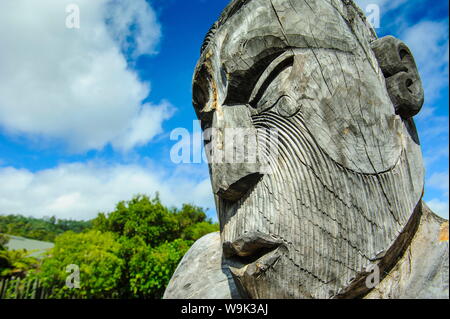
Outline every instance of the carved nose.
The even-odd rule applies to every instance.
[[[263,174],[258,152],[257,139],[257,132],[252,122],[250,111],[246,105],[238,105],[236,106],[221,106],[220,110],[215,112],[213,120],[211,142],[207,143],[208,147],[206,149],[210,163],[211,177],[213,189],[214,193],[221,198],[231,202],[235,202],[244,196],[261,178]]]
[[[245,174],[240,174],[237,176],[238,180],[230,185],[226,188],[219,188],[217,194],[221,198],[229,201],[234,202],[240,199],[255,185],[256,185],[263,175],[259,173],[252,173],[240,178],[239,177]],[[233,180],[230,177],[229,180]]]

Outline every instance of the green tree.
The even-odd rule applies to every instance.
[[[195,241],[199,239],[205,235],[219,230],[219,226],[216,224],[212,224],[209,222],[203,221],[205,222],[201,222],[194,224],[193,224],[186,228],[183,233],[183,238],[185,238],[189,240]]]
[[[175,214],[177,218],[181,229],[185,229],[194,224],[206,221],[207,220],[207,216],[203,209],[199,207],[188,204],[183,204],[181,210],[174,210]],[[207,221],[210,222],[210,220]]]
[[[182,239],[178,239],[169,243],[165,243],[153,248],[142,249],[131,258],[130,263],[130,287],[134,297],[138,298],[153,299],[158,299],[162,297],[166,287],[169,282],[172,275],[181,259],[193,243]]]
[[[0,277],[11,277],[9,276],[24,277],[27,273],[27,272],[38,268],[40,262],[35,258],[28,255],[32,252],[23,249],[21,250],[0,250]]]
[[[81,221],[58,219],[55,218],[57,217],[41,218],[26,217],[18,215],[7,215],[5,216],[0,216],[0,233],[2,233],[24,237],[38,240],[54,242],[55,237],[67,231],[71,230],[78,233],[86,230],[91,227],[91,221]]]
[[[181,209],[168,208],[162,204],[158,196],[152,198],[139,194],[128,201],[122,201],[117,204],[115,210],[107,214],[101,213],[90,223],[93,229],[77,234],[70,231],[56,237],[55,246],[42,264],[41,271],[36,273],[41,279],[46,287],[54,287],[53,297],[60,298],[76,297],[81,298],[160,298],[179,262],[195,240],[210,232],[218,230],[218,225],[211,222],[203,209],[192,205],[183,205]],[[70,289],[64,285],[67,277],[66,267],[73,264],[79,265],[81,289]],[[57,220],[48,220],[51,225],[61,225]]]
[[[143,195],[134,196],[130,201],[119,202],[114,211],[108,214],[101,213],[92,223],[94,228],[103,231],[113,232],[118,235],[121,246],[120,256],[124,261],[125,265],[121,280],[121,296],[125,298],[160,298],[179,262],[194,241],[206,234],[218,230],[218,225],[209,220],[204,210],[193,205],[185,204],[179,210],[175,208],[170,209],[163,205],[157,195],[153,198]]]
[[[26,275],[29,271],[37,268],[39,263],[37,259],[29,256],[30,252],[23,249],[21,250],[15,250],[11,251],[7,250],[6,244],[8,243],[9,239],[8,235],[0,234],[0,277],[6,277],[15,276],[22,277]]]
[[[101,232],[97,230],[91,230],[91,231],[79,234],[69,231],[57,237],[55,242],[55,246],[50,252],[51,257],[43,260],[41,274],[45,286],[53,289],[52,297],[59,298],[67,298],[71,297],[82,298],[113,298],[119,296],[118,288],[124,265],[124,261],[119,256],[121,245],[116,239],[115,235],[109,232]],[[66,278],[71,274],[66,271],[68,265],[75,265],[79,267],[80,277],[80,289],[71,289],[66,284]]]
[[[6,250],[6,246],[5,246],[9,241],[9,237],[7,235],[1,234],[0,235],[0,251],[2,250]]]
[[[147,196],[139,195],[128,201],[122,201],[117,204],[116,209],[107,216],[100,214],[93,222],[94,228],[103,231],[109,231],[128,238],[138,237],[142,238],[147,245],[154,247],[167,241],[172,241],[179,238],[180,230],[177,218],[170,210],[161,203],[159,197],[150,198]]]

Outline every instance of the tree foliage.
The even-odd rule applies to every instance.
[[[30,271],[38,268],[39,262],[36,258],[29,256],[32,251],[28,251],[24,249],[18,250],[9,251],[5,245],[9,242],[9,237],[4,234],[0,234],[0,277],[24,277]]]
[[[7,235],[3,234],[0,233],[0,251],[2,250],[6,250],[5,244],[6,245],[9,241],[9,237]]]
[[[30,252],[24,249],[19,250],[11,250],[13,251],[5,250],[0,250],[0,277],[9,277],[13,276],[18,277],[23,277],[31,270],[37,269],[39,265],[39,262],[36,258],[29,256]]]
[[[174,240],[179,236],[179,226],[177,222],[176,215],[171,213],[169,209],[162,205],[158,197],[151,199],[146,196],[137,196],[126,202],[123,201],[118,203],[115,210],[106,216],[102,214],[93,221],[94,228],[103,231],[109,231],[121,236],[128,238],[140,237],[147,244],[151,246],[156,246],[161,243]]]
[[[137,254],[133,255],[130,261],[130,288],[134,297],[139,298],[153,298],[151,299],[161,298],[170,279],[180,260],[191,246],[192,242],[181,239],[177,239],[172,242],[165,243],[153,248],[148,247],[139,251]]]
[[[78,233],[90,228],[91,224],[89,221],[81,221],[58,219],[54,217],[44,218],[40,218],[26,217],[18,215],[7,215],[5,216],[0,216],[0,233],[24,237],[37,240],[53,242],[58,235],[70,230]]]
[[[124,265],[124,261],[119,256],[121,245],[117,242],[114,234],[107,232],[101,232],[97,230],[92,230],[87,232],[78,234],[70,231],[57,237],[55,242],[55,246],[51,252],[51,257],[43,260],[41,276],[46,286],[53,289],[53,298],[67,298],[71,297],[80,298],[112,298],[118,295],[118,285]],[[79,268],[80,288],[73,289],[66,285],[66,279],[72,273],[67,271],[69,265],[74,265]]]
[[[55,287],[53,296],[60,298],[74,297],[81,298],[145,298],[150,299],[161,298],[166,286],[181,259],[195,240],[208,233],[218,230],[218,225],[210,221],[202,208],[186,204],[180,209],[165,207],[157,196],[152,198],[139,194],[128,201],[119,202],[110,214],[101,213],[91,222],[92,230],[78,234],[69,231],[57,237],[49,257],[43,261],[41,276],[48,287]],[[80,270],[80,289],[70,289],[64,284],[67,277],[66,266],[76,264]]]

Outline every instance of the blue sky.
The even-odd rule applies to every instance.
[[[33,216],[57,216],[61,218],[82,219],[92,218],[100,211],[111,211],[118,200],[125,200],[137,193],[153,194],[158,190],[164,203],[173,207],[188,202],[207,208],[211,217],[216,217],[207,166],[203,164],[173,164],[169,153],[176,141],[170,141],[170,132],[179,127],[193,131],[194,111],[191,105],[191,83],[193,71],[204,36],[229,0],[136,0],[130,1],[94,0],[1,0],[0,7],[0,214],[18,213]],[[416,122],[420,135],[427,172],[425,200],[439,214],[448,218],[448,4],[448,0],[362,0],[358,2],[364,11],[371,4],[379,4],[381,16],[378,36],[391,34],[407,42],[415,55],[426,93],[426,103]],[[68,29],[65,25],[67,5],[74,3],[80,8],[80,29]]]

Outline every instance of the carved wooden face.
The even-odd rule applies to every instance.
[[[243,293],[252,298],[323,298],[357,296],[369,290],[364,284],[370,266],[377,264],[382,270],[389,267],[395,258],[395,252],[405,244],[401,233],[414,226],[411,217],[422,196],[423,186],[423,167],[418,139],[411,116],[418,112],[423,102],[423,92],[413,58],[407,47],[394,38],[378,40],[356,7],[337,0],[294,1],[276,0],[233,1],[209,35],[194,75],[194,105],[204,129],[215,128],[216,136],[206,146],[214,151],[226,149],[226,129],[244,128],[254,132],[256,143],[264,148],[276,144],[277,152],[263,151],[271,167],[268,171],[261,159],[251,163],[210,163],[210,171],[221,227],[224,254]],[[276,132],[274,140],[267,131]]]

